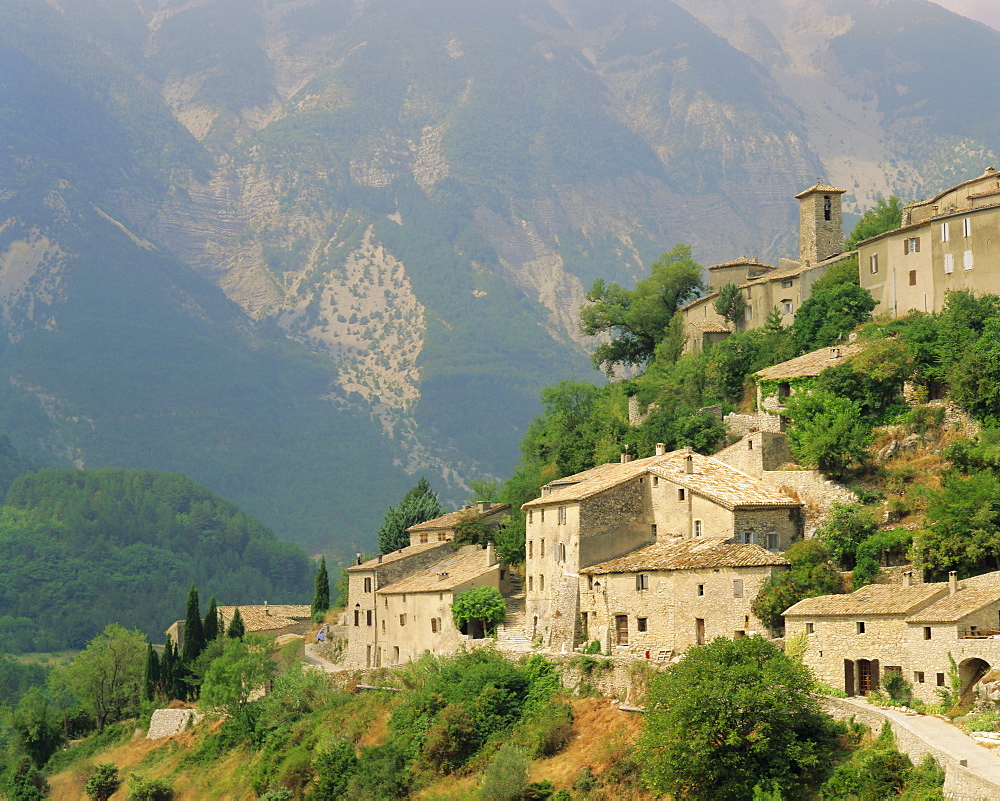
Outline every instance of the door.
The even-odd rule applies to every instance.
[[[616,644],[620,646],[628,646],[628,615],[617,615],[615,619],[616,621]]]
[[[705,623],[704,619],[695,619],[696,629],[696,645],[702,645],[705,641]]]
[[[855,695],[855,665],[853,660],[845,659],[844,662],[845,688],[845,694],[850,697]]]

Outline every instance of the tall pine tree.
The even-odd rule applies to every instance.
[[[161,693],[168,699],[172,699],[176,697],[174,692],[176,660],[176,650],[171,635],[166,635],[166,641],[159,668],[159,678],[157,690]]]
[[[227,631],[227,635],[229,638],[240,639],[245,635],[245,627],[238,607],[236,607],[234,611],[233,617],[230,623]]]
[[[190,666],[204,649],[205,640],[202,620],[200,614],[200,606],[197,588],[193,584],[188,595],[186,620],[183,635],[183,661]]]
[[[438,501],[436,493],[431,491],[426,478],[422,477],[417,484],[408,491],[397,508],[389,507],[386,513],[383,524],[378,533],[379,549],[384,554],[409,546],[409,535],[405,532],[408,527],[442,516],[443,510]]]
[[[206,644],[211,642],[218,638],[220,632],[220,628],[216,597],[213,593],[210,599],[208,610],[204,619],[203,634]]]
[[[144,674],[144,701],[152,701],[155,697],[159,688],[160,680],[160,661],[159,656],[149,643],[147,650],[147,655]]]
[[[321,618],[327,611],[330,607],[330,596],[329,577],[325,561],[325,556],[321,556],[315,579],[315,587],[314,596],[311,607],[311,614],[314,619]]]

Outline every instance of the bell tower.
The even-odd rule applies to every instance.
[[[844,240],[841,201],[841,196],[847,191],[818,183],[795,196],[799,201],[799,260],[803,263],[816,263],[843,252]]]

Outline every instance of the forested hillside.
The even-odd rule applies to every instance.
[[[15,479],[0,512],[0,652],[49,651],[78,648],[112,621],[144,632],[153,642],[162,642],[165,627],[183,615],[185,598],[192,583],[224,604],[307,603],[311,597],[314,566],[300,547],[278,540],[271,530],[227,501],[181,475],[147,471],[46,469]]]

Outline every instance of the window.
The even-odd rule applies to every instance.
[[[386,622],[384,618],[381,622],[382,635],[383,634],[384,635],[386,631]]]
[[[432,618],[431,621],[431,629],[432,633],[437,633],[438,629],[437,622],[437,618]]]
[[[443,532],[439,532],[437,536],[437,541],[440,542],[444,542],[448,541],[447,533]]]
[[[420,544],[427,544],[429,540],[429,536],[427,533],[423,533],[419,535],[419,540]]]
[[[532,523],[533,514],[533,510],[529,510],[527,522],[530,524]]]
[[[658,476],[653,475],[651,483],[653,487],[658,487]]]
[[[865,622],[863,621],[858,621],[856,624],[856,634],[864,634],[866,629]]]
[[[373,610],[366,610],[366,622],[367,626],[372,626],[373,620]]]
[[[360,610],[355,608],[354,613],[354,626],[360,626]]]
[[[544,523],[545,519],[545,511],[543,507],[540,511],[540,523]]]
[[[400,660],[400,649],[398,645],[393,648],[393,664],[399,664]]]
[[[941,225],[941,241],[946,243],[949,239],[949,223],[944,221]]]
[[[637,620],[637,632],[647,632],[647,618],[643,617],[639,617]]]
[[[914,683],[921,684],[925,683],[925,676],[924,672],[920,671],[914,671]]]
[[[686,492],[685,488],[678,488],[678,501],[684,502],[686,498]]]
[[[404,613],[399,615],[400,625],[401,626],[405,626],[406,620],[406,614]]]
[[[963,264],[964,270],[969,270],[973,269],[973,250],[965,250],[963,253]]]
[[[704,590],[706,585],[702,584],[698,584],[697,587],[697,591],[696,591],[698,596],[704,596],[705,592]]]
[[[369,594],[372,590],[372,580],[369,576],[364,579],[364,592]]]
[[[923,629],[923,639],[928,640],[932,639],[932,630],[930,626],[924,626]]]
[[[936,686],[945,686],[945,673],[936,673]]]
[[[953,254],[947,252],[944,256],[944,271],[947,275],[953,273],[954,269],[954,259]]]
[[[657,533],[657,524],[651,524],[651,533],[654,538],[656,537]]]
[[[753,441],[752,439],[748,439],[748,450],[753,450]]]
[[[910,237],[904,240],[904,255],[906,255],[920,252],[920,237]]]
[[[748,305],[745,309],[745,320],[750,322],[753,318],[753,311],[752,307]]]
[[[566,506],[562,506],[558,507],[557,520],[558,525],[566,525]]]
[[[778,536],[777,532],[768,532],[766,536],[767,546],[766,546],[768,550],[773,551],[779,550]]]
[[[813,622],[806,622],[806,635],[810,635],[815,633],[814,624]]]
[[[388,598],[386,597],[383,598],[384,606],[386,609],[388,606]]]
[[[733,579],[733,598],[742,598],[744,595],[744,584],[742,579]]]
[[[783,314],[792,314],[793,310],[793,302],[789,299],[785,299],[781,301],[781,309]]]
[[[824,196],[824,221],[831,221],[832,209],[832,202],[830,196]]]
[[[701,520],[693,520],[694,536],[696,537],[701,537],[703,528]]]
[[[791,280],[784,280],[782,283],[782,288],[791,288],[793,285],[793,281]]]
[[[971,237],[971,218],[963,218],[963,237]]]
[[[869,258],[870,273],[874,274],[878,273],[878,254],[872,254]]]
[[[544,558],[545,556],[545,540],[541,538],[540,543],[540,558]]]
[[[649,590],[649,576],[646,574],[636,574],[636,590]]]
[[[556,544],[555,549],[555,557],[556,561],[561,562],[565,562],[566,558],[565,544],[560,542]]]
[[[592,574],[588,574],[586,578],[587,580],[587,590],[593,590],[594,580]]]
[[[915,286],[917,282],[917,270],[909,270],[909,286]]]
[[[529,539],[528,544],[528,559],[533,558],[533,541]]]
[[[529,575],[528,578],[528,590],[531,591],[533,590],[533,576]]]
[[[759,544],[759,537],[757,532],[741,532],[737,534],[737,541],[743,544]]]
[[[544,587],[545,583],[544,579],[544,575],[539,575],[539,591],[544,591]]]

